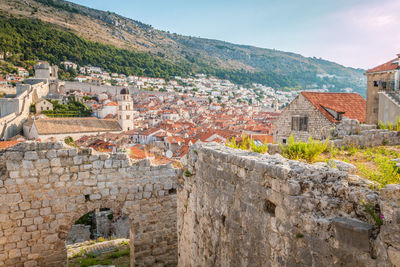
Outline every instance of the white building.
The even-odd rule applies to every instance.
[[[134,128],[133,123],[134,112],[132,99],[128,89],[124,88],[119,92],[121,93],[117,96],[118,102],[118,121],[123,131],[128,131],[133,129]]]

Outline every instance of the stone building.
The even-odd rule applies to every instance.
[[[42,99],[37,102],[36,102],[35,106],[36,110],[36,113],[41,113],[43,111],[53,110],[53,104],[49,101],[45,99]]]
[[[328,137],[337,124],[345,117],[352,119],[357,119],[360,123],[365,123],[366,111],[366,102],[359,94],[353,93],[325,93],[301,92],[282,112],[274,124],[274,141],[280,143],[285,143],[292,133],[295,139],[306,141],[311,136],[316,139],[322,139]]]
[[[49,118],[27,121],[24,125],[24,135],[27,139],[34,140],[43,140],[43,141],[52,139],[59,140],[63,140],[67,137],[72,137],[74,140],[86,135],[94,135],[106,133],[121,133],[121,128],[116,120],[100,119],[93,117],[88,117],[80,118],[74,117],[72,118]]]
[[[133,123],[133,119],[135,111],[134,112],[132,99],[129,91],[127,88],[123,88],[120,92],[121,93],[117,96],[118,102],[118,121],[123,131],[128,131],[133,129],[134,128]]]
[[[366,122],[369,124],[377,124],[380,120],[386,123],[390,121],[392,122],[396,121],[396,117],[400,116],[400,85],[399,87],[400,71],[399,63],[400,57],[399,53],[396,58],[390,61],[369,70],[364,74],[367,76],[367,117]]]
[[[48,62],[44,61],[41,61],[34,66],[35,72],[35,77],[40,79],[44,79],[55,80],[58,78],[58,67],[56,66],[51,66]]]

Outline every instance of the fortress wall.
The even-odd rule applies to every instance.
[[[311,165],[283,158],[279,155],[263,155],[212,144],[191,146],[188,158],[188,163],[181,182],[182,187],[178,191],[178,261],[180,266],[400,266],[400,185],[391,185],[379,190],[371,190],[368,181],[328,167],[324,164]],[[380,211],[384,216],[384,224],[379,227],[365,209],[361,200],[371,203],[376,209],[375,213],[379,216]]]
[[[146,160],[132,164],[126,154],[94,154],[91,149],[79,149],[63,146],[63,143],[48,143],[26,142],[0,152],[0,266],[67,266],[66,240],[67,235],[75,221],[88,212],[101,208],[111,208],[116,214],[127,215],[130,221],[131,231],[131,266],[136,262],[137,266],[176,265],[177,259],[176,210],[176,182],[180,171],[168,165],[153,166]]]

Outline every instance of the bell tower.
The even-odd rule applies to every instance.
[[[128,89],[124,88],[119,92],[121,93],[117,96],[118,108],[118,121],[123,131],[128,131],[133,129],[133,104],[131,96]]]

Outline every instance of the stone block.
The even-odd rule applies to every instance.
[[[35,160],[39,159],[37,152],[33,151],[27,151],[26,153],[25,151],[24,159],[27,160]]]
[[[56,150],[49,150],[48,152],[47,150],[46,156],[48,159],[52,159],[57,157],[57,153]]]
[[[14,249],[13,249],[8,252],[9,254],[9,258],[16,258],[21,256],[21,250],[18,248]]]
[[[89,179],[90,175],[91,174],[87,171],[85,172],[78,172],[78,179]]]
[[[373,226],[369,224],[353,219],[341,217],[337,217],[332,220],[334,226],[335,232],[335,237],[339,242],[342,246],[346,246],[351,249],[355,248],[361,251],[368,252],[370,251],[370,246],[369,241],[371,233]]]
[[[61,167],[61,160],[58,158],[54,158],[50,160],[50,166],[55,167]]]
[[[101,195],[99,194],[91,194],[90,196],[90,200],[96,200],[101,199]]]
[[[400,267],[400,250],[398,250],[392,247],[389,247],[388,250],[388,255],[391,262],[391,263],[397,267]]]
[[[20,166],[20,161],[12,160],[7,160],[6,163],[7,170],[11,171],[15,171],[19,170]]]

